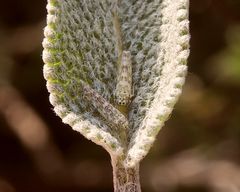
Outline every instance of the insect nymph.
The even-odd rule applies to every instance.
[[[128,105],[130,102],[133,95],[132,86],[132,68],[131,55],[129,51],[123,51],[119,67],[118,72],[117,82],[115,92],[115,100],[116,104],[121,105]]]
[[[82,89],[84,97],[90,102],[101,115],[104,118],[114,127],[118,127],[126,129],[128,128],[128,121],[125,116],[121,113],[112,105],[104,98],[97,92],[89,86],[83,82],[82,83]]]

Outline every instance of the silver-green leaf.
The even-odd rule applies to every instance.
[[[61,117],[63,121],[92,141],[102,146],[113,156],[121,156],[125,158],[125,166],[132,167],[139,163],[148,152],[155,139],[157,134],[169,116],[181,92],[187,70],[186,64],[189,53],[189,41],[188,0],[81,0],[48,0],[47,11],[48,9],[47,25],[44,31],[45,37],[43,43],[44,76],[47,81],[47,87],[50,94],[50,101],[57,115]],[[133,95],[132,100],[126,110],[121,110],[114,102],[114,92],[116,88],[120,55],[123,50],[130,52],[132,68]],[[121,31],[116,30],[116,24],[114,19],[117,15]],[[119,37],[117,32],[121,33]]]

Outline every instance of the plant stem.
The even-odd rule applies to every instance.
[[[138,163],[135,167],[129,168],[125,167],[123,163],[122,159],[118,159],[112,158],[113,175],[114,191],[115,192],[141,192],[141,189],[139,175],[139,165]]]

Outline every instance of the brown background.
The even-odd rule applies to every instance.
[[[141,181],[144,192],[240,192],[240,66],[240,0],[191,0],[190,7],[191,37],[191,54],[189,60],[189,72],[183,93],[171,117],[161,131],[155,144],[147,157],[141,163]],[[38,0],[11,0],[1,2],[0,11],[0,192],[71,192],[90,191],[95,192],[106,191],[112,191],[112,175],[109,155],[101,148],[89,141],[66,125],[62,124],[60,118],[56,117],[48,100],[48,95],[42,73],[43,63],[41,59],[43,31],[45,25],[46,9],[46,1]]]

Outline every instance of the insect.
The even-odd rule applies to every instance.
[[[85,98],[94,106],[104,119],[105,119],[111,124],[117,127],[123,128],[126,129],[128,128],[128,121],[125,116],[112,105],[104,98],[97,92],[89,86],[86,83],[82,82],[83,90],[82,88],[84,97]]]
[[[114,95],[115,95],[115,102],[119,105],[128,105],[130,102],[133,95],[132,86],[132,68],[131,55],[129,51],[123,51],[118,71],[118,74],[116,87]]]

